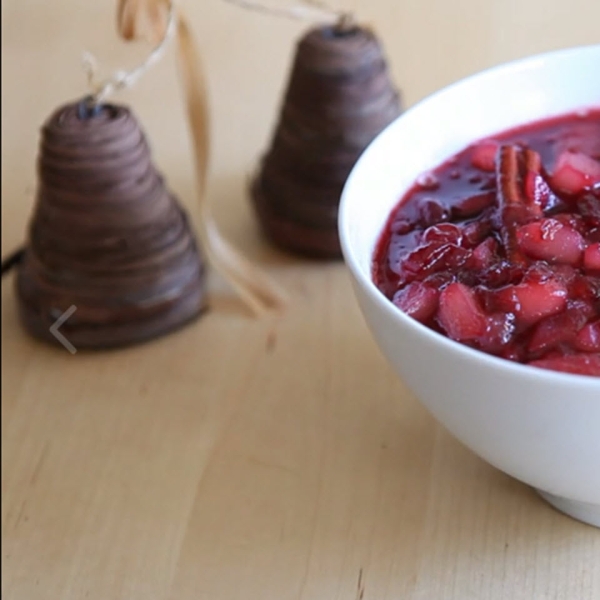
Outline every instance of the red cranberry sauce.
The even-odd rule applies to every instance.
[[[600,107],[531,124],[475,143],[429,173],[422,175],[393,211],[375,251],[372,274],[377,287],[401,310],[429,327],[457,341],[496,356],[553,370],[596,376],[600,376]]]

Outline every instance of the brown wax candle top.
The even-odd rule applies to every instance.
[[[91,110],[80,102],[59,108],[43,126],[38,166],[39,179],[35,211],[30,226],[29,243],[17,277],[17,286],[23,323],[30,332],[45,339],[54,340],[48,329],[64,311],[73,305],[77,309],[61,329],[75,347],[117,346],[143,340],[165,333],[197,316],[204,306],[204,268],[185,214],[153,165],[148,144],[134,116],[125,106],[107,105]]]

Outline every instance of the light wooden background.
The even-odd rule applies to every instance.
[[[154,343],[118,352],[74,355],[35,343],[23,334],[16,321],[12,277],[2,282],[2,597],[6,600],[398,600],[594,600],[600,597],[600,533],[554,512],[527,488],[484,464],[441,430],[392,373],[374,345],[359,314],[342,264],[308,263],[274,252],[260,238],[244,195],[245,182],[270,134],[294,45],[305,26],[243,12],[217,0],[184,2],[196,30],[210,78],[215,142],[210,186],[223,230],[288,288],[294,302],[283,319],[255,322],[240,312],[223,283],[213,278],[214,311],[189,328]],[[56,105],[86,92],[79,59],[84,48],[95,52],[106,72],[135,63],[145,50],[116,42],[112,2],[105,0],[6,0],[2,5],[2,254],[20,243],[32,204],[38,127]],[[344,4],[376,27],[386,47],[394,77],[409,105],[451,81],[486,67],[534,52],[599,41],[600,4],[591,0],[362,0],[349,0]],[[120,101],[132,102],[153,143],[156,160],[190,211],[194,211],[192,163],[172,54]]]

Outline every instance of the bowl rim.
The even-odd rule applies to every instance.
[[[433,103],[451,91],[469,84],[474,81],[483,81],[494,78],[501,74],[513,73],[538,67],[545,61],[557,60],[588,53],[592,54],[600,53],[600,44],[590,44],[539,53],[502,63],[467,76],[437,90],[418,101],[404,112],[381,132],[368,146],[355,165],[346,182],[341,196],[338,220],[338,229],[344,261],[357,282],[386,317],[399,322],[405,327],[413,329],[414,333],[427,338],[430,343],[438,344],[448,352],[459,353],[466,361],[474,361],[484,366],[499,369],[518,377],[552,383],[568,384],[587,389],[597,386],[600,392],[600,379],[592,376],[561,372],[518,363],[477,350],[447,337],[431,329],[408,316],[391,302],[377,287],[369,274],[365,274],[350,241],[348,205],[357,175],[368,161],[372,151],[397,123],[411,116],[417,110],[421,111],[429,104]],[[382,222],[377,239],[381,235],[385,223]],[[547,117],[541,115],[540,120]]]

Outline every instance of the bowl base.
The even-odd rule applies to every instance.
[[[561,512],[577,520],[596,527],[600,528],[600,505],[577,501],[562,497],[553,495],[544,491],[538,489],[537,491],[548,503]]]

